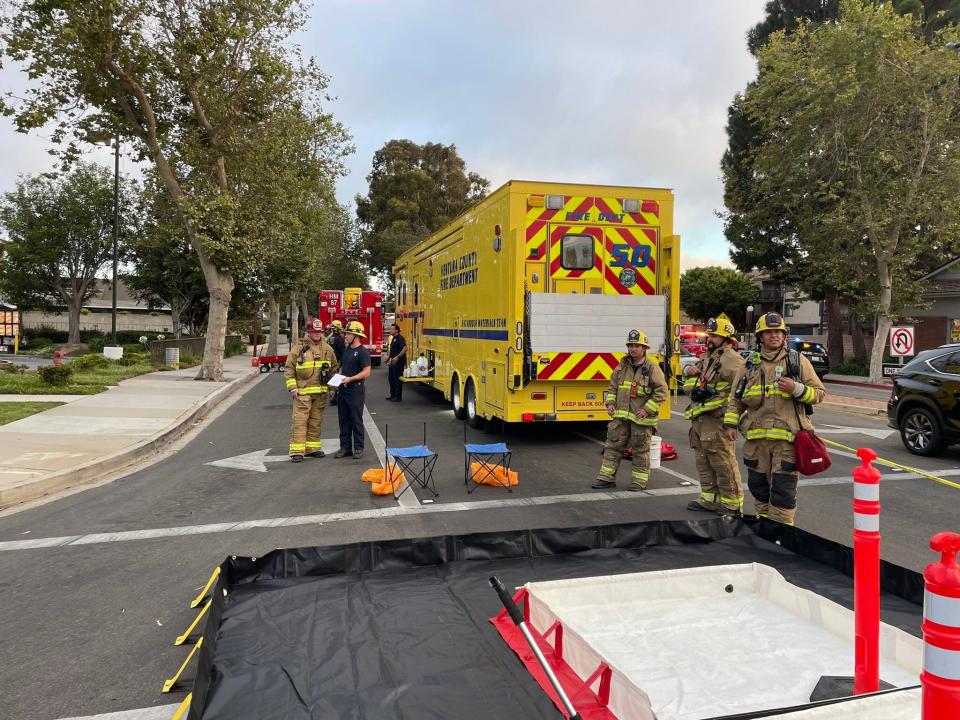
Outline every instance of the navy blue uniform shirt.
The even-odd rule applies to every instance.
[[[368,350],[361,345],[355,348],[345,348],[343,352],[340,373],[347,377],[351,377],[359,373],[365,368],[371,366],[371,360]]]

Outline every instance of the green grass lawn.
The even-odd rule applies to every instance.
[[[126,366],[116,365],[106,368],[90,369],[74,373],[68,385],[52,385],[41,382],[35,370],[18,374],[0,373],[0,394],[27,394],[31,395],[54,394],[96,394],[103,391],[109,385],[114,385],[123,380],[154,371],[156,368],[147,363]]]
[[[0,402],[0,426],[64,404],[57,402]]]

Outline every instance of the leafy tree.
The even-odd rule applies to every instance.
[[[263,123],[278,109],[306,101],[318,107],[328,80],[311,62],[302,62],[290,39],[305,23],[303,0],[113,0],[107,3],[84,0],[15,0],[4,15],[0,29],[1,53],[22,64],[32,82],[24,100],[7,102],[5,109],[22,132],[54,122],[53,140],[67,144],[61,154],[65,161],[75,159],[86,136],[103,131],[120,134],[152,163],[176,209],[186,236],[196,253],[207,285],[209,309],[204,357],[197,379],[221,380],[227,315],[236,275],[254,267],[265,245],[253,242],[237,220],[244,201],[235,177],[243,164],[256,160]],[[335,163],[343,148],[335,145],[321,151]]]
[[[131,244],[130,261],[135,268],[134,272],[124,274],[124,281],[137,297],[154,307],[166,304],[171,308],[172,332],[179,338],[184,327],[193,335],[202,327],[207,312],[206,283],[196,255],[185,235],[169,197],[157,182],[152,182],[143,195],[142,228]]]
[[[19,180],[15,191],[6,193],[0,205],[0,223],[6,235],[6,242],[0,244],[4,258],[1,266],[0,286],[7,297],[25,308],[50,308],[65,304],[68,312],[68,343],[80,342],[80,309],[95,291],[95,275],[111,262],[113,253],[113,174],[101,166],[84,162],[65,175],[28,177]],[[120,244],[118,251],[124,254],[133,218],[127,211],[121,213]],[[122,183],[121,207],[130,208],[128,183]]]
[[[693,268],[683,273],[680,280],[680,304],[685,313],[696,320],[704,321],[721,313],[725,313],[738,325],[743,328],[746,307],[757,298],[758,288],[747,275],[730,268],[713,266]]]
[[[790,35],[778,33],[759,52],[760,79],[746,92],[745,109],[760,128],[763,141],[752,160],[757,184],[780,197],[789,198],[804,257],[828,257],[841,272],[860,276],[869,307],[878,314],[878,329],[871,358],[871,378],[880,380],[884,341],[897,312],[916,303],[921,293],[919,260],[928,252],[933,237],[944,251],[956,246],[960,213],[954,198],[960,182],[960,57],[943,49],[945,38],[939,34],[931,45],[926,42],[914,18],[898,16],[888,5],[865,5],[859,0],[842,0],[842,22],[814,27],[803,26]],[[864,278],[863,268],[872,264],[875,272]],[[830,234],[842,241],[830,247]]]
[[[375,153],[371,172],[367,177],[369,188],[367,196],[356,196],[357,213],[371,271],[386,281],[389,277],[393,263],[400,254],[454,218],[470,205],[486,195],[490,182],[473,172],[467,173],[465,164],[458,154],[455,146],[430,143],[419,145],[409,140],[391,140]]]

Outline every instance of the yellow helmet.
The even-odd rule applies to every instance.
[[[333,320],[330,324],[331,327],[334,327],[339,329],[343,329],[343,325],[341,321],[339,320]]]
[[[650,349],[650,346],[647,334],[639,329],[633,329],[628,332],[626,343],[627,345],[638,344]]]
[[[768,312],[761,316],[756,323],[755,332],[757,334],[767,330],[780,330],[787,334],[789,333],[789,329],[785,324],[783,317],[779,313],[773,312]]]
[[[355,335],[361,338],[366,339],[365,331],[363,325],[358,321],[349,321],[343,332]]]
[[[710,318],[707,323],[706,329],[708,334],[716,335],[726,339],[734,338],[736,332],[733,323],[726,314],[722,313],[715,318]]]

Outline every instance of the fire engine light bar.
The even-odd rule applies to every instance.
[[[562,209],[564,205],[564,200],[563,196],[559,195],[547,195],[545,200],[547,209],[558,210]]]
[[[635,213],[640,212],[640,203],[639,199],[629,199],[623,199],[623,208],[624,212],[629,213]]]

